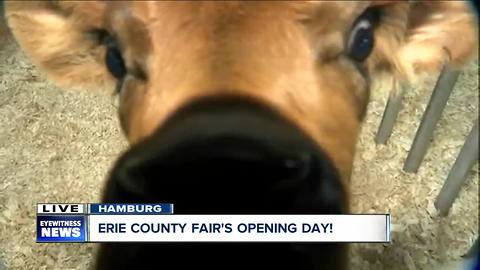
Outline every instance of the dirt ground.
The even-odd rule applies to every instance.
[[[49,83],[28,61],[11,38],[0,33],[0,260],[10,269],[88,269],[95,249],[95,244],[35,244],[35,206],[37,202],[97,202],[107,173],[117,156],[128,147],[120,131],[115,108],[110,94],[62,90]],[[478,236],[479,205],[478,180],[478,164],[474,167],[448,217],[439,217],[432,204],[478,114],[478,61],[469,65],[461,76],[436,131],[429,151],[418,173],[409,174],[402,171],[403,164],[431,91],[434,80],[429,80],[423,85],[410,89],[405,99],[403,108],[388,145],[375,145],[373,139],[382,115],[389,89],[374,91],[359,143],[352,184],[354,213],[391,213],[393,242],[387,245],[379,244],[354,244],[352,251],[352,269],[438,269],[439,265],[451,264],[465,254]]]

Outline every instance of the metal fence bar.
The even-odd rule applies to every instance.
[[[477,119],[464,144],[453,166],[452,167],[446,180],[434,203],[435,206],[441,215],[447,215],[462,186],[467,178],[469,172],[479,157],[479,134],[478,119]]]
[[[417,172],[418,169],[425,155],[430,143],[434,129],[443,112],[444,108],[460,74],[460,70],[451,70],[445,66],[439,76],[429,102],[425,111],[406,160],[403,170],[407,172]]]
[[[395,83],[393,87],[395,88],[390,91],[389,97],[382,117],[382,119],[378,131],[375,138],[375,142],[378,144],[385,144],[391,135],[394,126],[400,110],[401,109],[402,101],[405,91],[405,87]]]

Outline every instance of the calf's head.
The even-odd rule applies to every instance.
[[[477,40],[474,21],[465,2],[409,2],[387,1],[334,2],[330,1],[284,2],[44,2],[33,3],[15,2],[7,4],[7,17],[13,33],[28,56],[56,82],[64,86],[110,89],[119,97],[119,114],[123,130],[131,144],[131,149],[117,161],[106,186],[104,199],[108,202],[172,202],[179,213],[348,213],[348,189],[356,141],[369,97],[370,85],[379,73],[387,73],[399,79],[410,79],[418,73],[438,70],[445,61],[454,66],[462,65],[471,55]]]

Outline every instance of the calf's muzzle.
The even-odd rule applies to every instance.
[[[105,190],[104,202],[162,202],[175,204],[175,213],[222,214],[309,214],[344,213],[344,193],[335,169],[330,160],[320,148],[294,125],[264,104],[243,98],[235,97],[200,99],[183,107],[177,111],[149,137],[134,146],[120,158],[112,171]]]
[[[206,98],[188,104],[175,113],[149,137],[134,146],[120,158],[112,171],[104,193],[104,202],[117,203],[174,203],[175,213],[190,214],[334,214],[345,212],[345,195],[334,167],[324,152],[298,128],[264,104],[243,98]],[[311,244],[289,243],[263,244],[227,243],[157,243],[153,244],[139,243],[105,243],[100,247],[96,269],[140,269],[160,266],[166,269],[229,269],[229,265],[241,266],[247,269],[343,269],[346,260],[344,246],[337,244]],[[170,258],[178,255],[187,256],[187,260],[158,261],[158,256]]]

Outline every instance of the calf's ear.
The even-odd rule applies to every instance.
[[[477,55],[478,39],[478,21],[472,7],[468,1],[421,1],[412,4],[409,16],[409,26],[407,31],[406,42],[399,52],[399,58],[407,72],[413,73],[425,71],[427,72],[439,70],[443,64],[447,64],[452,68],[460,68],[468,61],[472,59]]]
[[[64,2],[58,1],[6,1],[5,14],[12,33],[24,52],[39,69],[45,72],[48,78],[55,83],[63,87],[86,88],[90,89],[101,88],[113,89],[115,83],[113,78],[109,73],[104,63],[105,48],[99,41],[98,29],[102,29],[106,7],[104,2],[89,1],[81,2],[68,1]]]

